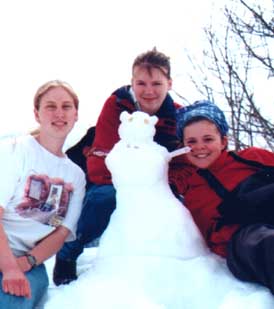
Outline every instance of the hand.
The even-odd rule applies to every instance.
[[[31,265],[30,265],[26,256],[19,256],[21,257],[17,257],[16,262],[17,260],[17,263],[21,271],[25,273],[26,272],[30,270],[31,269]]]
[[[7,271],[3,272],[2,288],[4,292],[12,295],[24,297],[29,298],[31,298],[31,290],[30,285],[28,280],[22,271],[18,268],[13,268],[15,269],[10,269]]]

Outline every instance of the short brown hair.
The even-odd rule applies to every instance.
[[[53,80],[47,82],[38,88],[38,89],[34,97],[34,105],[35,109],[39,110],[40,106],[40,102],[43,95],[49,91],[50,89],[58,87],[62,87],[65,90],[72,96],[76,109],[78,110],[79,102],[78,96],[77,95],[71,86],[67,83],[63,81],[59,80]]]
[[[156,68],[160,70],[168,79],[170,79],[171,73],[170,58],[163,53],[159,52],[155,47],[152,50],[148,51],[137,56],[134,61],[132,66],[132,70],[137,66],[143,67],[147,69],[150,74],[151,74],[151,70],[152,68]]]

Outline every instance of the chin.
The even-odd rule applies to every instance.
[[[195,162],[197,161],[193,162],[193,160],[191,163],[197,167],[200,168],[205,169],[209,167],[210,165],[210,163],[207,163],[203,162],[205,163],[199,162]]]

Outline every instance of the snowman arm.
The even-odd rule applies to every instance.
[[[176,156],[178,156],[182,154],[185,154],[191,151],[191,148],[187,146],[182,148],[181,148],[173,151],[169,153],[170,158],[172,158]]]

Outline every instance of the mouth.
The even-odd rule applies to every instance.
[[[203,159],[207,158],[210,154],[193,154],[194,157],[198,159]]]
[[[63,121],[55,121],[57,122],[52,122],[52,125],[56,127],[61,128],[67,125],[67,122]]]
[[[145,101],[149,102],[154,101],[158,98],[152,97],[143,97],[142,99]]]

